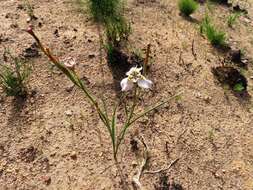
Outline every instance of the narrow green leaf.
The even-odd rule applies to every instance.
[[[114,110],[113,112],[111,125],[112,137],[113,149],[115,149],[115,146],[117,142],[116,143],[116,139],[117,141],[116,136],[117,131],[116,133],[117,130],[116,125],[116,120],[117,114],[116,116],[117,110],[118,105],[117,104],[114,106]]]
[[[170,101],[174,98],[176,98],[182,94],[184,92],[181,92],[177,94],[164,101],[161,102],[154,106],[150,108],[149,108],[137,116],[131,121],[130,120],[129,126],[131,125],[136,121],[145,115],[149,113],[155,109],[156,109],[162,106]]]

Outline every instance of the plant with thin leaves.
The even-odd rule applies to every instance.
[[[242,83],[239,83],[235,84],[235,86],[233,88],[234,91],[237,92],[242,92],[246,90],[243,84]]]
[[[40,48],[53,64],[60,70],[83,92],[85,96],[89,101],[90,104],[95,108],[98,115],[100,119],[103,123],[109,134],[112,143],[113,155],[114,160],[117,162],[117,155],[119,151],[120,146],[122,143],[128,130],[134,123],[145,115],[151,112],[156,109],[160,108],[174,98],[178,97],[181,93],[178,94],[163,101],[161,101],[140,113],[136,113],[136,108],[138,104],[138,99],[139,87],[148,89],[152,86],[152,82],[142,75],[139,68],[133,68],[127,73],[127,77],[122,80],[121,83],[122,91],[128,91],[133,92],[133,103],[129,107],[125,104],[124,108],[125,112],[125,120],[123,125],[120,129],[116,120],[118,113],[118,108],[122,102],[115,103],[112,114],[109,114],[109,108],[103,98],[99,101],[88,89],[80,78],[75,70],[75,63],[73,60],[63,63],[59,61],[59,59],[54,56],[50,50],[44,46],[31,28],[26,31],[32,35],[38,44]]]
[[[116,49],[120,48],[120,45],[127,40],[129,35],[131,32],[131,28],[130,24],[125,18],[122,13],[123,11],[123,1],[121,0],[89,0],[89,8],[91,13],[93,17],[96,22],[103,25],[105,29],[105,34],[106,38],[105,42],[105,46],[111,49]],[[109,51],[108,54],[110,53]]]
[[[131,27],[129,23],[126,21],[124,17],[120,16],[118,17],[112,18],[106,22],[105,27],[106,36],[107,40],[107,44],[115,48],[118,48],[122,42],[126,41],[131,31]]]
[[[216,6],[213,1],[207,0],[205,6],[206,12],[208,12],[213,13]]]
[[[27,62],[19,57],[15,57],[8,51],[10,50],[5,50],[4,55],[4,59],[1,61],[0,66],[0,84],[2,87],[7,96],[25,97],[27,94],[27,88],[25,84],[30,74],[31,68]]]
[[[107,43],[105,44],[104,45],[105,50],[107,53],[107,58],[108,62],[112,65],[117,64],[117,57],[115,55],[117,54],[117,50],[111,43]]]
[[[108,19],[116,18],[119,14],[120,15],[121,4],[121,0],[89,0],[89,5],[90,11],[93,16],[93,18],[98,22],[105,23],[109,20]]]
[[[233,13],[228,16],[227,22],[228,26],[232,28],[236,23],[237,19],[240,17],[241,13],[237,12]]]
[[[215,46],[224,47],[226,44],[226,34],[222,31],[218,30],[211,22],[211,20],[209,16],[205,16],[205,17],[202,22],[200,26],[200,31],[201,33],[206,35],[207,39],[211,42],[211,44]]]
[[[30,18],[30,20],[34,20],[32,19],[36,20],[37,18],[34,13],[34,10],[29,0],[24,0],[24,3],[25,9],[27,13]]]
[[[179,0],[178,5],[180,11],[183,15],[188,16],[189,16],[195,12],[198,8],[198,3],[196,1],[192,0]]]

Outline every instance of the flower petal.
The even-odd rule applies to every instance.
[[[134,72],[135,68],[136,67],[132,67],[126,74],[128,76],[132,74]]]
[[[138,72],[141,72],[143,68],[141,66],[140,68],[136,68]]]
[[[128,80],[128,78],[124,78],[121,82],[120,84],[122,89],[120,90],[124,91],[128,91],[132,89],[134,85],[132,81]]]
[[[142,69],[142,67],[138,68],[137,66],[133,67],[125,74],[128,76],[133,74],[134,72],[139,73],[140,73],[140,72]]]
[[[141,79],[137,81],[138,86],[145,89],[151,89],[153,84],[154,83],[150,80],[146,79]]]

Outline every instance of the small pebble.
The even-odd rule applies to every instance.
[[[131,164],[133,168],[135,168],[139,165],[138,164],[136,161],[132,161],[132,164]]]
[[[30,17],[26,19],[27,24],[28,23],[31,22],[31,17]]]
[[[195,95],[197,98],[201,98],[202,96],[202,94],[200,92],[196,92]]]
[[[251,20],[247,18],[244,18],[244,21],[247,23],[251,23]]]
[[[65,111],[66,116],[70,116],[69,117],[73,115],[73,112],[70,110],[66,110],[68,111]]]
[[[205,102],[210,103],[211,99],[211,97],[209,96],[204,96],[204,98],[203,98]]]
[[[47,176],[43,176],[42,178],[43,182],[47,185],[50,185],[51,181],[51,177]]]
[[[89,59],[91,59],[95,57],[95,54],[90,54],[88,55]]]
[[[240,61],[243,62],[241,63],[248,64],[248,60],[246,59],[244,59]]]
[[[71,84],[69,85],[64,89],[68,92],[71,92],[73,90],[74,86],[74,84]]]
[[[71,159],[76,160],[77,159],[77,155],[76,152],[72,152],[70,156]]]
[[[38,27],[42,27],[43,23],[42,25],[42,22],[39,22],[38,25]]]

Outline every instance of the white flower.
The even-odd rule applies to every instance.
[[[145,78],[141,73],[142,68],[133,67],[125,74],[129,77],[124,78],[121,82],[120,84],[121,84],[122,91],[127,91],[131,90],[134,86],[134,83],[137,83],[138,86],[145,89],[150,89],[152,86],[153,82]]]
[[[66,58],[63,62],[65,67],[67,67],[69,69],[74,69],[74,68],[76,64],[76,60],[74,58],[70,57],[68,58]]]
[[[121,81],[121,85],[122,91],[128,91],[132,89],[134,85],[135,84],[131,81],[127,79],[129,78],[125,78]]]

